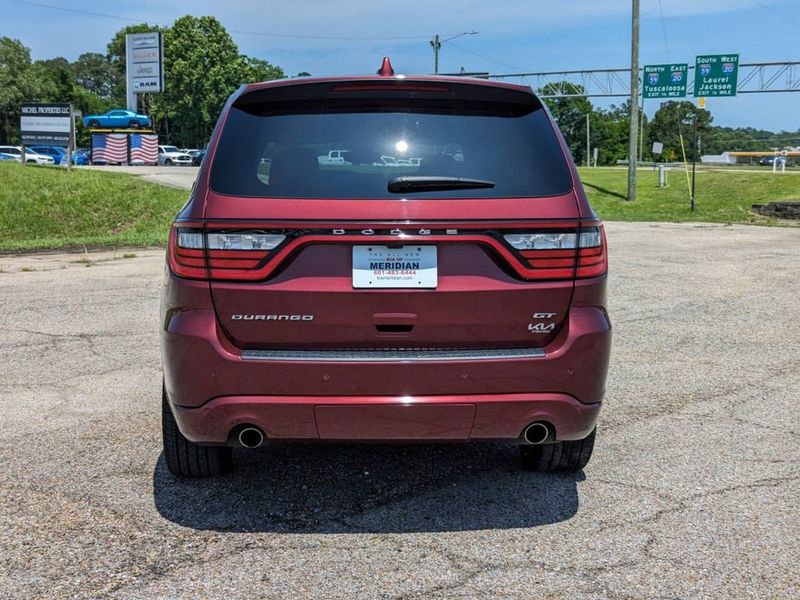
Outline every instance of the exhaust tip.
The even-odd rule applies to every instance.
[[[238,438],[239,442],[243,447],[250,448],[256,448],[262,445],[264,441],[264,435],[258,428],[252,427],[244,427],[239,433]]]
[[[529,425],[523,432],[523,439],[529,444],[536,445],[544,443],[548,439],[550,432],[548,427],[543,423],[537,422]]]

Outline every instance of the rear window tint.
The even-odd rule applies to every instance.
[[[240,196],[304,198],[449,198],[536,197],[563,194],[571,189],[571,174],[556,137],[542,107],[495,107],[488,103],[457,103],[447,106],[408,102],[369,108],[339,106],[333,108],[321,102],[316,105],[304,105],[293,112],[291,107],[261,109],[257,106],[233,107],[226,121],[212,167],[211,186],[218,193]],[[495,182],[495,187],[478,189],[393,193],[388,191],[388,181],[403,175],[475,178]]]

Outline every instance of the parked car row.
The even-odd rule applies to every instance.
[[[26,163],[65,165],[67,158],[67,149],[61,146],[35,145],[35,146],[25,146],[25,159]],[[21,163],[22,157],[22,146],[0,146],[0,160],[14,160]],[[90,164],[90,160],[88,150],[82,148],[75,150],[72,154],[72,163],[78,165],[86,165]]]
[[[180,150],[175,146],[164,145],[158,147],[158,164],[168,166],[199,166],[204,156],[206,151],[198,149]],[[67,148],[58,146],[37,145],[37,146],[25,146],[25,162],[34,164],[55,165],[66,165],[67,155]],[[22,146],[5,145],[0,147],[0,160],[22,162]],[[72,153],[72,164],[81,166],[93,164],[90,149],[84,148],[79,148]],[[103,165],[106,161],[98,161]]]
[[[26,148],[25,151],[25,162],[30,163],[47,165],[51,165],[55,163],[54,158],[51,156],[39,153],[32,149]],[[12,156],[11,160],[15,160],[18,162],[22,162],[22,147],[18,146],[0,146],[0,153],[7,156]],[[10,160],[6,158],[5,160]]]

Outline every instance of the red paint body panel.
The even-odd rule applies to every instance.
[[[341,83],[338,93],[353,93],[376,85],[447,97],[447,85],[533,94],[527,87],[467,78],[370,76],[338,78],[307,78],[244,86],[228,100],[213,134],[190,199],[177,218],[195,228],[286,230],[307,232],[277,248],[255,267],[253,281],[183,279],[166,269],[162,302],[162,354],[166,394],[182,433],[193,442],[229,444],[234,428],[247,424],[262,428],[269,440],[517,440],[530,422],[545,421],[553,426],[557,440],[581,440],[593,430],[603,398],[611,345],[611,327],[606,313],[606,275],[576,280],[572,268],[562,278],[537,282],[532,265],[503,241],[502,232],[598,227],[563,138],[552,123],[572,180],[572,189],[561,195],[531,198],[464,198],[455,190],[450,198],[428,199],[400,196],[391,199],[238,197],[214,192],[208,183],[219,141],[232,105],[251,93],[285,93],[318,83]],[[352,285],[352,245],[396,243],[396,238],[332,237],[332,230],[385,229],[458,229],[458,236],[410,236],[408,242],[437,245],[439,275],[436,289],[354,289]],[[443,361],[344,362],[257,360],[242,358],[243,349],[371,349],[384,348],[541,348],[544,356]],[[313,314],[310,321],[234,320],[233,314]],[[537,313],[553,313],[551,329],[536,335],[528,328]],[[401,330],[380,331],[380,325],[407,327]]]
[[[485,395],[400,397],[232,396],[217,398],[198,408],[172,407],[184,435],[189,439],[211,443],[226,443],[229,431],[240,425],[249,424],[259,426],[271,441],[323,440],[329,441],[362,440],[379,441],[384,440],[421,441],[517,439],[529,423],[542,420],[552,423],[560,433],[560,439],[582,439],[593,429],[601,404],[584,404],[565,394],[497,394]]]

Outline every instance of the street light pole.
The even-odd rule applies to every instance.
[[[439,74],[439,53],[441,46],[440,37],[439,39],[439,34],[436,34],[433,39],[430,43],[434,50],[434,74]]]
[[[628,201],[636,201],[636,177],[639,116],[638,92],[639,82],[639,0],[632,0],[631,58],[630,130],[629,135],[628,168],[628,190],[627,197]]]
[[[480,33],[477,31],[471,31],[467,32],[463,32],[441,40],[439,34],[436,34],[430,44],[434,52],[434,74],[439,74],[439,54],[442,43],[446,42],[465,35],[474,35]]]

